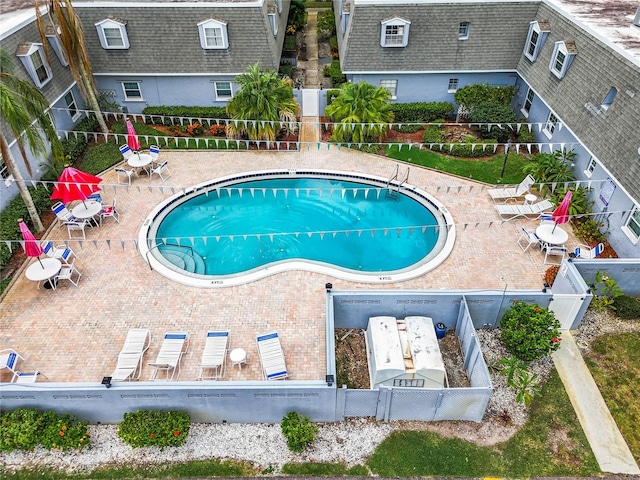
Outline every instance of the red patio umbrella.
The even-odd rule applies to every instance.
[[[132,151],[140,151],[140,143],[136,132],[130,120],[128,119],[126,120],[127,138],[127,143]]]
[[[61,174],[50,198],[62,200],[63,204],[76,200],[80,200],[84,202],[90,194],[94,193],[100,190],[98,185],[102,179],[89,173],[78,170],[72,167],[66,167]]]
[[[565,196],[560,204],[552,213],[552,219],[556,222],[552,231],[553,232],[558,224],[563,224],[569,222],[569,210],[573,193],[573,190],[568,190],[565,195]]]
[[[33,257],[37,258],[39,262],[43,269],[45,269],[39,257],[43,253],[43,249],[30,230],[23,220],[24,219],[18,219],[19,227],[24,241],[22,245],[26,255],[33,258]]]

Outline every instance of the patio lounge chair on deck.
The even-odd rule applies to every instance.
[[[263,373],[265,380],[271,380],[284,379],[288,377],[284,354],[282,350],[278,334],[277,332],[271,332],[257,336],[257,342],[258,350],[262,366]]]
[[[208,331],[205,346],[202,355],[201,362],[199,366],[200,370],[198,376],[198,380],[213,379],[219,379],[224,377],[226,366],[226,360],[228,345],[229,331]],[[205,370],[213,370],[209,376],[204,374]]]
[[[603,252],[605,247],[603,243],[598,243],[595,247],[591,248],[590,246],[581,244],[576,247],[574,251],[571,255],[572,257],[577,258],[592,259],[597,257]]]
[[[165,334],[163,342],[155,362],[149,364],[154,370],[150,380],[156,380],[158,370],[166,370],[166,380],[173,380],[178,378],[181,358],[188,350],[188,344],[187,333],[181,332],[169,332]]]
[[[0,350],[0,370],[7,368],[10,371],[14,374],[14,376],[18,373],[16,367],[18,359],[25,360],[23,357],[14,350],[10,348],[6,349]]]
[[[514,187],[506,187],[488,190],[488,193],[494,202],[499,201],[505,203],[510,200],[516,200],[526,195],[534,184],[535,180],[531,175],[527,175],[521,183]]]
[[[547,211],[551,210],[554,205],[550,200],[546,199],[537,203],[528,205],[495,205],[496,210],[501,216],[505,217],[509,220],[519,217],[538,216]]]
[[[139,379],[141,374],[143,356],[150,344],[151,340],[151,335],[149,329],[142,329],[137,328],[130,329],[118,357],[117,365],[111,376],[113,381],[122,381],[135,379]]]

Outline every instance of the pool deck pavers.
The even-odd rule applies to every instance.
[[[241,369],[228,367],[226,380],[261,379],[255,336],[272,329],[279,332],[292,379],[313,380],[325,378],[325,284],[329,282],[337,289],[436,289],[504,289],[501,277],[505,278],[508,288],[541,289],[543,280],[543,254],[534,247],[524,254],[516,243],[521,225],[535,228],[535,220],[501,221],[483,184],[411,166],[409,183],[426,191],[447,206],[457,225],[457,237],[452,255],[438,268],[418,278],[397,284],[374,284],[354,283],[311,272],[294,271],[277,274],[246,285],[213,289],[187,287],[166,279],[150,269],[137,250],[135,241],[141,224],[152,209],[175,192],[203,181],[238,172],[280,168],[312,168],[367,173],[386,178],[391,174],[397,162],[347,149],[323,146],[298,152],[216,151],[164,151],[160,154],[169,164],[172,174],[166,182],[144,176],[134,179],[132,186],[119,185],[113,168],[103,174],[104,201],[108,204],[116,197],[121,223],[108,218],[100,228],[88,229],[85,242],[71,241],[70,245],[77,255],[76,267],[83,273],[78,287],[62,281],[57,290],[38,289],[21,272],[2,300],[2,326],[0,348],[11,347],[27,358],[22,370],[40,370],[53,382],[97,382],[112,371],[128,329],[136,327],[149,328],[153,336],[151,346],[145,356],[141,380],[148,380],[152,370],[145,364],[155,359],[165,331],[187,331],[191,341],[190,351],[182,362],[180,380],[195,380],[206,333],[210,329],[229,329],[231,347],[243,347],[248,353],[247,365]],[[68,241],[66,229],[54,227],[46,235],[47,239]],[[578,244],[576,238],[570,235],[569,246]],[[7,381],[5,372],[0,380]]]

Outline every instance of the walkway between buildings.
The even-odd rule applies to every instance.
[[[305,28],[306,35],[305,37],[307,57],[306,61],[302,62],[305,69],[304,82],[304,88],[315,89],[319,88],[318,81],[318,53],[317,30],[317,9],[307,9],[308,16]],[[319,129],[319,117],[315,116],[305,116],[303,111],[300,140],[302,142],[301,149],[306,149],[309,143],[315,143],[320,140]]]
[[[552,358],[589,443],[602,471],[621,474],[640,474],[640,470],[629,448],[621,434],[594,380],[591,375],[573,338],[569,331],[563,331],[561,348],[552,354]]]

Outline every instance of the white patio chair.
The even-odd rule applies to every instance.
[[[544,246],[545,254],[544,265],[560,265],[564,259],[567,252],[567,248],[563,246],[549,245]]]
[[[121,182],[121,177],[126,178],[129,185],[131,185],[131,177],[134,175],[139,178],[139,174],[138,174],[136,169],[127,169],[119,167],[115,167],[115,172],[117,173],[118,179],[118,183],[123,183],[125,182]]]
[[[168,177],[172,175],[168,168],[168,162],[164,161],[155,167],[150,170],[150,176],[157,175],[161,178],[164,183]],[[164,173],[165,175],[162,174]]]
[[[530,231],[523,227],[522,227],[520,236],[517,242],[521,249],[525,252],[533,245],[540,245],[540,240],[534,231]]]
[[[102,220],[105,218],[113,218],[119,224],[119,213],[116,209],[116,199],[114,198],[111,206],[103,206],[102,210],[100,214],[100,227],[102,224]]]
[[[20,384],[24,384],[35,383],[37,380],[38,376],[42,375],[43,377],[48,378],[43,374],[39,371],[33,372],[16,372],[12,379],[12,383]]]
[[[110,375],[112,381],[124,381],[128,380],[139,379],[141,374],[143,355],[149,347],[151,340],[151,332],[147,329],[134,328],[136,329],[130,329],[118,357],[116,368]]]
[[[226,370],[226,359],[228,348],[229,331],[208,331],[204,349],[199,367],[199,371],[198,380],[215,379],[223,378]],[[211,375],[205,375],[205,370],[211,370]]]
[[[85,228],[88,224],[87,220],[77,220],[75,221],[68,221],[63,224],[67,227],[69,237],[70,239],[74,238],[78,238],[74,232],[80,232],[82,239],[86,239]]]
[[[506,187],[487,190],[488,193],[494,202],[501,200],[503,204],[510,200],[516,201],[520,198],[524,197],[535,183],[535,179],[531,175],[527,175],[520,184],[514,187]]]
[[[150,145],[149,148],[149,154],[152,158],[151,169],[152,169],[158,165],[159,165],[159,160],[158,162],[160,151],[160,147],[156,145]]]
[[[56,202],[51,208],[56,215],[59,225],[59,226],[63,226],[65,222],[70,221],[75,221],[76,219],[72,214],[62,202]]]
[[[56,258],[60,260],[64,263],[69,264],[71,259],[75,259],[76,256],[72,249],[68,248],[65,244],[54,246],[52,241],[47,241],[43,247],[43,253],[51,258]]]
[[[74,267],[75,259],[71,264],[63,264],[63,265],[59,273],[56,275],[55,279],[56,287],[60,280],[67,280],[72,284],[77,287],[79,286],[79,281],[82,274]],[[74,274],[76,278],[74,279]]]
[[[86,200],[91,201],[95,201],[99,203],[102,203],[103,200],[100,192],[96,192],[89,195]]]
[[[119,149],[125,161],[129,159],[133,154],[133,152],[128,145],[120,145]]]
[[[263,373],[265,380],[271,380],[284,379],[288,377],[284,354],[280,342],[277,331],[256,336],[257,342],[258,350],[262,366]]]
[[[26,360],[14,350],[10,348],[0,350],[0,370],[5,369],[5,368],[12,372],[14,375],[19,372],[16,369],[17,364],[19,359],[23,361]]]
[[[177,380],[179,376],[180,364],[182,357],[188,350],[188,342],[187,333],[181,332],[169,332],[165,334],[163,342],[155,362],[147,364],[154,369],[150,380],[156,380],[158,370],[165,370],[167,380]]]

